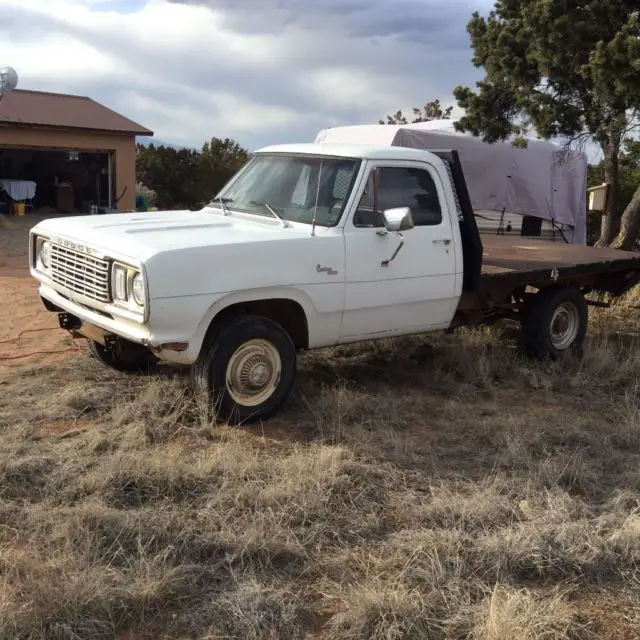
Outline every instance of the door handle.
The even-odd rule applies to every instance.
[[[433,242],[435,244],[443,244],[446,246],[450,245],[451,243],[451,239],[449,238],[442,238],[438,239],[434,239]]]

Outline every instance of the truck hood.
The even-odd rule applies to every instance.
[[[226,217],[216,208],[206,208],[200,211],[167,211],[121,214],[76,216],[46,219],[33,227],[33,232],[54,238],[59,238],[85,244],[100,250],[115,258],[128,258],[145,262],[157,254],[169,250],[208,247],[219,245],[242,244],[309,235],[309,225],[293,225],[285,229],[278,220],[232,213]]]

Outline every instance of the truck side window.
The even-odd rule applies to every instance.
[[[416,226],[431,226],[440,224],[442,220],[442,211],[435,183],[429,172],[423,169],[404,167],[380,167],[378,171],[379,181],[377,202],[374,203],[374,188],[373,171],[370,175],[353,219],[355,227],[380,227],[384,226],[381,212],[389,208],[407,207],[411,208],[414,221]]]
[[[407,207],[411,209],[413,218],[416,226],[428,226],[437,225],[442,222],[442,211],[435,182],[428,171],[423,169],[404,167],[382,167],[380,171],[379,198],[378,209],[382,211],[392,208]]]

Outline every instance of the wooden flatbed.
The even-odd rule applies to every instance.
[[[562,297],[572,308],[601,303],[585,298],[590,292],[606,292],[618,297],[628,291],[640,281],[640,253],[566,243],[562,240],[554,241],[479,232],[458,153],[454,151],[432,151],[444,161],[449,171],[457,201],[464,262],[463,292],[459,302],[455,320],[456,324],[478,324],[503,318],[529,319],[533,327],[545,325],[547,319],[539,315],[544,305],[562,305]],[[586,329],[586,314],[580,329],[580,341]],[[529,326],[526,333],[533,335],[536,331]]]
[[[603,286],[604,290],[617,290],[617,280],[624,280],[627,289],[632,279],[640,280],[640,254],[619,250],[570,244],[560,241],[547,241],[514,236],[507,236],[492,234],[481,234],[483,250],[479,291],[481,292],[500,284],[507,286],[528,285],[537,286],[556,281],[577,280],[586,284],[602,285],[605,278],[612,286]]]

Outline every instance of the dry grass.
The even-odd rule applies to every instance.
[[[535,640],[637,637],[640,626],[640,359],[637,297],[610,310],[594,312],[589,347],[583,362],[535,364],[517,357],[509,329],[453,334],[336,349],[302,357],[299,382],[291,404],[278,419],[259,427],[236,429],[208,424],[189,394],[181,372],[167,371],[154,378],[119,376],[81,358],[30,372],[13,372],[0,381],[0,638],[293,638]]]

